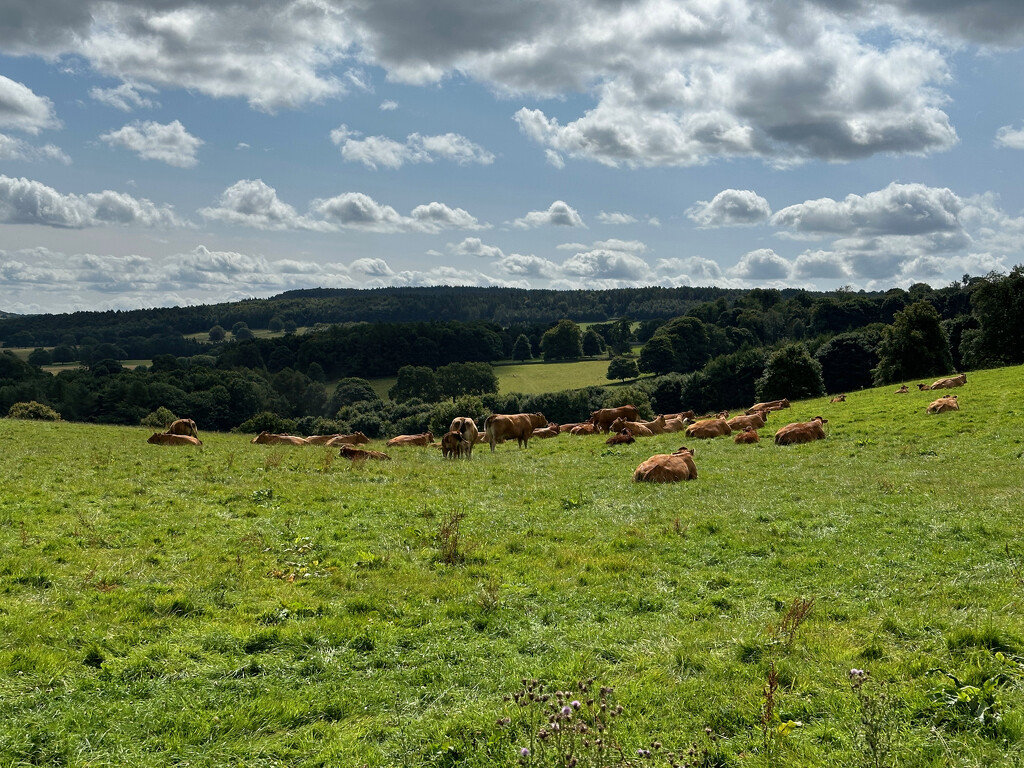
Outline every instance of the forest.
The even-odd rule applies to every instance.
[[[360,430],[374,436],[443,428],[458,409],[474,413],[540,411],[556,422],[578,421],[594,408],[632,401],[648,414],[693,409],[699,412],[748,405],[757,397],[809,397],[975,369],[1024,363],[1024,266],[1008,273],[964,278],[938,290],[923,284],[876,293],[844,291],[818,293],[794,289],[649,288],[570,292],[441,287],[397,289],[297,291],[273,298],[199,307],[0,318],[0,339],[5,347],[34,348],[25,361],[7,349],[0,356],[0,414],[19,404],[34,403],[65,420],[156,426],[170,414],[193,417],[207,429],[277,429],[305,433]],[[632,380],[627,383],[527,396],[498,390],[491,364],[505,360],[568,360],[599,356],[609,358],[609,379]],[[380,398],[366,379],[398,377],[388,397]],[[142,359],[152,364],[128,368],[123,361]],[[253,330],[277,332],[257,338]]]

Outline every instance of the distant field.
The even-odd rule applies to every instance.
[[[550,752],[573,737],[583,765],[667,767],[669,749],[702,768],[1013,767],[1024,765],[1024,452],[1024,368],[971,372],[957,412],[928,417],[923,409],[936,393],[893,394],[894,386],[851,394],[844,405],[815,399],[774,414],[760,444],[742,447],[725,438],[695,443],[699,479],[682,485],[638,486],[629,478],[642,459],[680,446],[678,433],[609,448],[601,436],[532,440],[528,448],[478,446],[471,462],[446,462],[434,448],[388,448],[392,461],[351,464],[331,449],[257,446],[248,435],[205,433],[201,449],[147,446],[148,429],[87,424],[0,421],[0,766],[229,766],[497,768],[563,765]],[[783,449],[770,440],[776,427],[819,414],[829,418],[827,440]],[[514,704],[525,679],[570,693],[560,702]],[[604,694],[613,698],[600,738],[612,751],[596,755],[598,705]],[[850,686],[851,669],[869,672],[860,698]],[[550,712],[561,726],[537,736]]]

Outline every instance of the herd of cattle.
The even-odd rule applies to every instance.
[[[587,421],[561,425],[548,422],[542,413],[493,414],[484,419],[482,431],[471,416],[457,417],[438,442],[431,432],[393,437],[385,443],[387,447],[406,446],[437,447],[445,459],[472,458],[473,446],[486,442],[493,453],[496,445],[513,440],[524,449],[531,438],[551,438],[563,433],[574,435],[611,434],[605,442],[610,445],[633,443],[639,437],[681,432],[688,438],[705,439],[733,435],[734,442],[744,444],[760,442],[758,430],[765,426],[771,413],[791,407],[788,398],[754,404],[741,415],[730,417],[727,411],[699,420],[693,411],[660,415],[652,421],[639,421],[639,411],[633,404],[592,411]],[[391,460],[387,453],[360,447],[370,441],[362,432],[304,437],[263,431],[251,440],[255,444],[290,445],[320,445],[340,448],[340,456],[353,460]],[[653,455],[637,467],[633,474],[634,482],[672,482],[697,478],[693,449],[683,447],[673,453]],[[818,415],[812,421],[789,423],[777,430],[773,438],[776,445],[791,445],[824,439],[827,419]],[[148,443],[166,445],[201,445],[196,424],[192,419],[177,419],[164,432],[153,434]],[[918,384],[919,391],[956,388],[967,384],[966,374],[936,380],[932,385]],[[929,404],[925,412],[933,414],[960,409],[956,395],[945,395]],[[830,403],[845,403],[846,395],[836,395]],[[911,390],[904,384],[895,393],[906,394]]]

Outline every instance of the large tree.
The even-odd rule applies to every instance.
[[[638,378],[639,372],[636,361],[634,359],[622,356],[616,356],[610,361],[606,377],[611,380],[625,380],[631,378]]]
[[[675,358],[675,371],[688,372],[700,369],[711,358],[711,345],[707,328],[702,321],[694,317],[682,316],[673,319],[659,329],[652,338],[648,345],[660,336],[667,337],[672,346]]]
[[[824,384],[828,393],[846,392],[866,388],[872,386],[872,371],[878,362],[877,353],[862,333],[848,333],[835,336],[817,350],[815,357],[821,365]]]
[[[440,397],[435,373],[430,367],[406,365],[398,369],[396,384],[389,389],[388,396],[393,401],[400,402],[415,398],[427,402],[436,402]]]
[[[578,325],[569,319],[562,319],[555,326],[544,333],[541,342],[542,355],[544,360],[573,359],[583,357],[582,342],[582,334]]]
[[[879,360],[873,379],[876,386],[945,374],[952,370],[952,360],[946,335],[942,328],[939,314],[930,302],[922,300],[911,304],[902,311],[896,313],[893,324],[886,327],[878,350]]]
[[[532,359],[532,348],[529,338],[524,334],[519,334],[514,344],[512,351],[512,359],[521,361]]]
[[[821,365],[813,359],[804,344],[792,344],[775,351],[769,356],[763,376],[757,380],[755,395],[758,400],[791,399],[803,399],[821,396],[825,394]]]
[[[451,363],[437,369],[436,376],[440,396],[454,400],[463,395],[480,395],[498,392],[498,379],[492,367],[488,363],[476,362],[467,363]]]
[[[640,371],[661,375],[674,371],[676,366],[675,352],[671,341],[667,335],[660,335],[656,333],[641,349],[638,363],[638,367]]]

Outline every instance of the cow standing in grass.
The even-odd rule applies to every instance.
[[[495,445],[515,438],[520,448],[526,448],[534,430],[545,427],[547,420],[540,412],[530,414],[524,413],[508,415],[502,414],[493,414],[485,419],[484,428],[491,451],[495,451]]]

